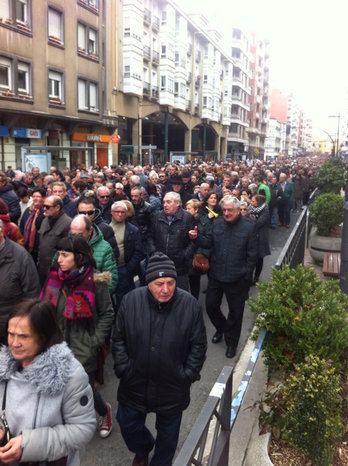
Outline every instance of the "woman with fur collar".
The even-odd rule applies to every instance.
[[[95,408],[100,418],[99,433],[102,438],[106,438],[111,433],[112,427],[111,405],[103,400],[102,396],[95,386],[98,368],[98,350],[104,343],[109,334],[113,323],[114,313],[107,284],[111,278],[110,272],[96,273],[95,269],[95,261],[93,257],[91,248],[83,237],[75,235],[70,237],[63,238],[57,243],[58,257],[50,271],[40,296],[43,299],[51,302],[55,308],[59,327],[62,331],[64,338],[74,355],[83,366],[87,373],[94,393]]]
[[[63,339],[55,317],[52,304],[38,300],[28,300],[20,303],[10,312],[8,322],[8,347],[2,346],[0,350],[0,401],[5,415],[1,417],[0,430],[1,445],[0,450],[0,463],[16,465],[20,462],[40,462],[61,460],[61,464],[72,466],[80,466],[80,453],[93,436],[96,424],[93,403],[93,396],[87,375],[81,365],[75,358]],[[6,434],[6,424],[9,428],[10,440]]]

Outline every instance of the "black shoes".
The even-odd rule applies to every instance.
[[[219,332],[221,331],[216,331],[212,339],[212,343],[214,343],[215,344],[220,342],[221,341],[223,337],[223,333]]]
[[[227,358],[233,358],[236,354],[236,348],[232,346],[227,346],[226,353],[225,353]]]

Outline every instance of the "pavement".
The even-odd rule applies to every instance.
[[[191,403],[183,415],[177,451],[178,452],[182,446],[209,395],[212,388],[224,366],[234,366],[233,383],[233,394],[237,391],[247,366],[254,344],[248,340],[251,331],[256,317],[246,305],[244,313],[242,331],[236,357],[228,360],[225,356],[226,345],[222,342],[216,345],[210,343],[215,330],[205,311],[204,305],[205,295],[202,291],[206,289],[207,279],[204,275],[201,281],[201,293],[199,300],[202,306],[207,331],[208,343],[207,358],[201,373],[201,380],[193,385],[191,389]],[[255,367],[253,376],[245,395],[244,400],[234,426],[231,436],[229,466],[242,466],[245,462],[256,421],[258,417],[257,409],[251,409],[255,402],[262,394],[267,374],[260,357]],[[81,466],[128,466],[132,464],[134,454],[129,452],[121,436],[118,424],[114,421],[112,434],[106,439],[100,439],[97,433],[87,447],[86,453],[81,462]],[[271,270],[277,259],[300,214],[292,214],[290,229],[278,228],[270,231],[270,237],[271,255],[265,258],[261,278],[262,282],[270,280]],[[117,406],[117,395],[118,379],[114,376],[112,357],[108,354],[105,370],[105,383],[101,390],[104,399],[111,403],[113,411],[113,420]],[[152,433],[156,435],[154,415],[149,413],[146,424]],[[250,296],[257,296],[257,287],[251,287]],[[249,466],[263,466],[260,462],[248,463]],[[227,310],[227,304],[224,298],[222,305],[222,310]]]

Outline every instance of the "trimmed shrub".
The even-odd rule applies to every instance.
[[[336,157],[331,159],[320,167],[314,174],[311,181],[312,185],[318,189],[319,194],[328,193],[334,193],[339,194],[341,189],[344,188],[346,181],[346,175],[345,168],[343,163],[340,159]]]
[[[344,198],[339,194],[327,193],[329,194],[322,194],[316,197],[310,209],[310,219],[317,228],[318,235],[323,236],[329,236],[333,228],[337,228],[343,221],[344,211]]]

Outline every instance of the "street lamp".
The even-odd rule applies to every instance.
[[[332,118],[337,118],[338,122],[337,133],[337,145],[336,154],[334,151],[333,155],[337,155],[338,157],[339,153],[339,139],[340,121],[340,113],[336,114],[338,115],[330,115],[327,117]]]

